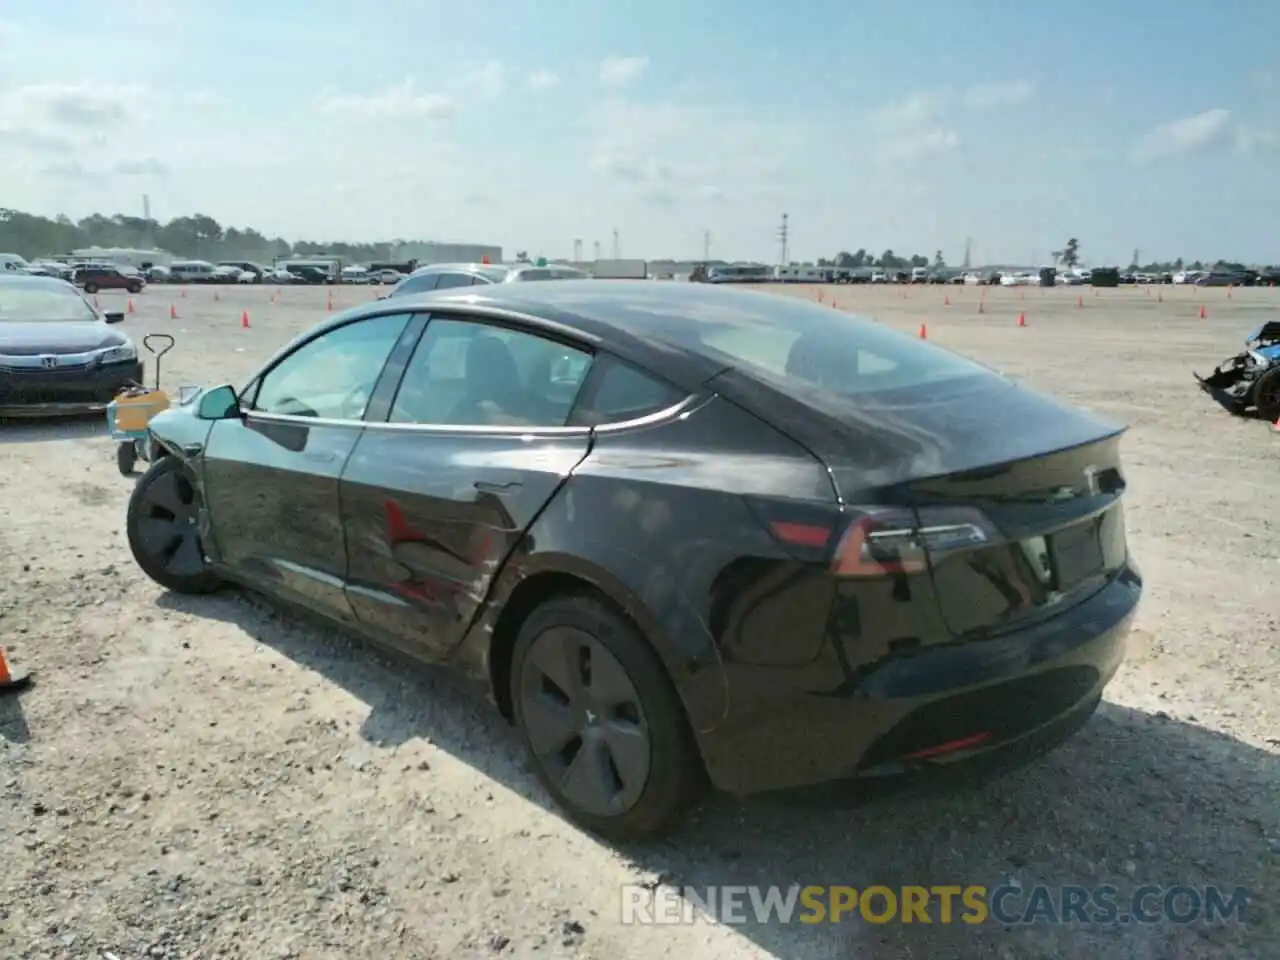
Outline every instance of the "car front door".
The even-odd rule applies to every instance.
[[[460,641],[508,553],[591,447],[590,426],[564,426],[592,359],[585,347],[557,342],[528,330],[433,315],[409,363],[383,423],[367,422],[342,475],[342,516],[348,550],[348,597],[359,620],[408,652],[426,659],[441,659]]]
[[[340,474],[360,435],[363,419],[383,370],[391,370],[398,350],[406,357],[422,328],[411,329],[409,313],[363,318],[326,331],[300,344],[256,378],[241,400],[243,417],[215,422],[202,458],[203,493],[211,519],[211,552],[238,577],[262,589],[345,621],[354,618],[344,592],[346,565],[338,493]]]

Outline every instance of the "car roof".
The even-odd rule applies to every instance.
[[[445,272],[452,273],[460,273],[481,274],[499,282],[506,278],[511,271],[510,267],[500,264],[481,264],[469,262],[462,263],[437,263],[421,266],[414,270],[410,276],[419,276]]]

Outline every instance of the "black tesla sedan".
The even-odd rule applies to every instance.
[[[102,409],[128,384],[140,381],[143,369],[135,346],[128,336],[109,327],[125,320],[124,312],[98,312],[75,287],[60,278],[9,274],[0,276],[0,416],[58,415],[84,413]]]
[[[902,773],[1047,749],[1089,717],[1118,665],[1142,584],[1126,550],[1119,427],[1026,389],[967,359],[867,321],[791,298],[710,286],[583,280],[488,286],[373,302],[331,318],[282,349],[245,385],[213,387],[151,421],[154,466],[139,481],[128,508],[128,539],[139,566],[166,588],[197,593],[234,581],[301,605],[424,660],[450,662],[482,681],[520,732],[541,782],[580,824],[615,839],[661,831],[706,782],[734,793]]]

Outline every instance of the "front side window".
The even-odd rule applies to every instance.
[[[592,362],[590,353],[533,334],[475,322],[433,319],[429,324],[410,361],[391,412],[390,422],[466,426],[563,427]]]
[[[308,342],[287,356],[263,376],[252,405],[252,410],[260,413],[342,420],[361,420],[386,361],[408,323],[408,314],[375,317],[354,322],[332,330]]]

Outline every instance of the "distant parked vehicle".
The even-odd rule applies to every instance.
[[[101,290],[125,290],[133,295],[141,292],[145,283],[144,278],[136,272],[127,273],[121,268],[111,265],[79,267],[73,275],[72,282],[83,289],[86,294],[92,295]]]

